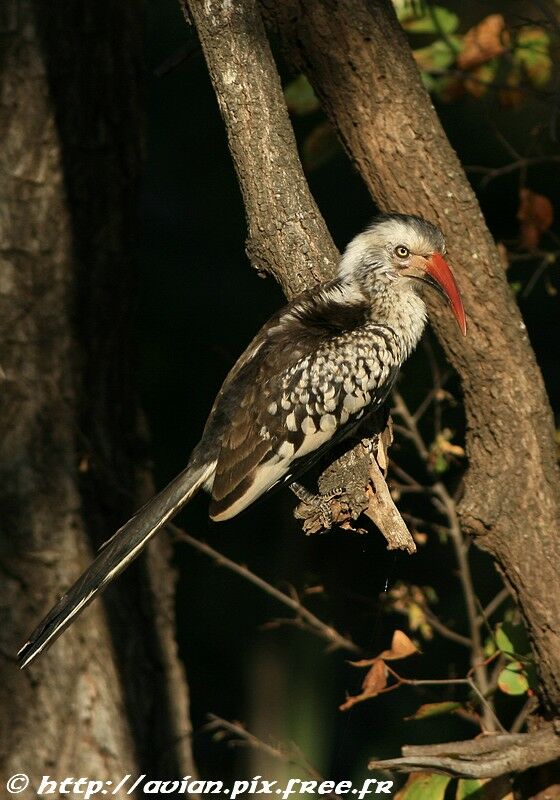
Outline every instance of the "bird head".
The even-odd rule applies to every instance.
[[[341,277],[354,277],[367,292],[375,293],[384,284],[390,284],[403,290],[422,291],[423,287],[430,287],[444,297],[450,305],[462,334],[466,336],[466,317],[460,293],[450,268],[445,258],[446,247],[443,235],[437,226],[417,216],[398,214],[388,214],[378,217],[367,229],[352,240],[347,247],[340,262],[339,273]]]

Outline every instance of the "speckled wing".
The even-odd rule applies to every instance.
[[[398,368],[398,353],[389,332],[367,321],[367,306],[361,298],[348,298],[334,282],[316,296],[305,296],[276,316],[251,344],[226,381],[216,401],[205,434],[218,438],[220,444],[212,490],[210,517],[215,520],[224,520],[234,516],[279,482],[288,480],[305,469],[321,452],[347,433],[370,408],[378,407],[385,398]]]

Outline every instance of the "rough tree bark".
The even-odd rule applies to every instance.
[[[478,546],[492,554],[515,595],[527,623],[542,683],[542,697],[551,714],[560,711],[560,543],[556,535],[560,525],[560,482],[555,458],[552,415],[541,376],[519,311],[506,280],[501,262],[470,185],[437,117],[389,0],[291,0],[281,3],[265,2],[269,15],[274,18],[293,63],[307,75],[379,207],[420,214],[442,226],[448,243],[449,254],[465,300],[469,329],[464,341],[437,307],[431,311],[447,355],[461,377],[467,420],[467,447],[469,466],[459,510],[464,529],[475,536]]]
[[[446,235],[450,256],[461,283],[469,317],[469,337],[461,341],[437,306],[431,310],[447,354],[462,379],[468,427],[469,468],[460,509],[463,525],[494,558],[512,588],[526,620],[541,677],[543,702],[552,715],[560,709],[560,594],[557,568],[560,546],[554,537],[560,518],[558,505],[559,485],[552,433],[552,418],[542,380],[521,319],[475,197],[424,90],[407,43],[388,0],[288,0],[281,2],[262,2],[284,40],[290,59],[308,75],[379,207],[418,213],[439,223]],[[306,243],[303,259],[290,238],[282,235],[285,216],[282,206],[286,179],[293,180],[306,210],[316,211],[291,157],[293,135],[286,131],[285,108],[278,109],[276,77],[253,0],[237,3],[189,1],[189,8],[196,25],[218,97],[246,203],[249,229],[248,251],[254,263],[276,275],[289,295],[301,287],[301,271],[291,269],[294,257],[313,278],[332,257],[331,243],[320,226],[319,247]],[[279,124],[280,133],[267,161],[268,146],[275,141],[270,126]],[[318,268],[309,270],[308,254],[317,258]],[[273,248],[262,239],[271,232],[275,235]],[[278,172],[279,156],[291,170]],[[270,116],[263,106],[267,100],[276,113]]]
[[[214,0],[181,0],[186,16],[194,20],[223,119],[244,202],[248,228],[246,247],[251,263],[259,270],[273,275],[289,299],[311,285],[332,278],[338,259],[338,252],[308,187],[298,155],[294,134],[284,100],[279,77],[256,1],[252,0],[229,4]]]
[[[428,769],[435,772],[442,772],[456,777],[471,778],[498,778],[506,774],[523,772],[534,767],[555,761],[560,757],[560,738],[558,734],[558,722],[546,723],[538,731],[522,734],[500,734],[488,735],[470,740],[443,744],[416,745],[403,747],[401,758],[370,761],[369,769],[383,769],[408,772]],[[508,788],[500,798],[507,794],[511,796]]]
[[[468,425],[469,469],[461,512],[463,524],[496,559],[523,609],[541,673],[544,699],[551,711],[560,708],[560,592],[556,567],[560,553],[552,534],[559,527],[558,476],[554,455],[551,414],[541,377],[518,310],[506,282],[501,263],[474,196],[423,87],[409,47],[388,1],[369,3],[364,0],[266,2],[267,12],[275,19],[294,62],[307,73],[379,206],[421,214],[441,224],[448,240],[450,256],[461,282],[469,317],[469,337],[461,341],[437,307],[433,309],[437,330],[463,382]],[[307,210],[317,211],[293,159],[293,138],[284,109],[271,87],[278,80],[254,2],[231,4],[191,1],[189,7],[198,31],[223,114],[246,205],[249,228],[249,252],[255,262],[276,275],[289,295],[301,287],[301,268],[292,268],[294,260],[303,261],[292,236],[282,236],[285,216],[274,192],[284,198],[287,177]],[[318,248],[305,244],[303,266],[309,271],[308,254],[321,264],[333,257],[329,240],[320,226]],[[274,247],[264,238],[273,229]],[[276,146],[267,154],[278,129]],[[259,128],[261,136],[246,141]]]
[[[19,797],[36,797],[33,787],[44,773],[58,779],[75,775],[114,781],[127,773],[192,774],[186,684],[174,650],[172,585],[164,539],[106,606],[97,602],[47,654],[23,673],[18,670],[14,656],[32,626],[91,560],[90,537],[96,545],[119,525],[146,491],[135,472],[133,450],[138,439],[128,343],[132,286],[130,251],[134,238],[135,190],[141,162],[140,74],[140,5],[134,1],[89,3],[85,1],[50,4],[10,1],[3,12],[0,88],[0,197],[0,300],[2,323],[2,442],[0,446],[0,609],[0,756],[2,783],[15,772],[29,773],[32,786]],[[140,577],[151,587],[142,591]]]
[[[181,0],[186,17],[194,20],[225,125],[229,144],[243,196],[248,227],[247,253],[255,269],[274,275],[289,299],[302,290],[333,277],[338,254],[308,187],[298,155],[296,143],[283,96],[279,77],[257,4],[254,0],[230,4],[215,0],[203,3],[198,0]],[[350,525],[364,511],[375,522],[387,540],[389,548],[400,548],[414,553],[415,544],[396,508],[377,466],[371,464],[369,449],[358,445],[343,455],[319,477],[319,489],[326,494],[334,487],[344,486],[344,494],[332,504],[335,521]],[[305,520],[304,528],[310,533],[322,528],[316,508],[301,502],[297,514]],[[374,478],[375,492],[366,491],[370,470]],[[386,423],[380,417],[378,429]]]

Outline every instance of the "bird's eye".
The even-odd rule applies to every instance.
[[[408,257],[410,253],[410,252],[407,247],[400,245],[402,246],[397,246],[395,249],[395,253],[397,257],[403,259]]]

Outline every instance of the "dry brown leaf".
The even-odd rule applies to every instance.
[[[373,665],[377,661],[379,657],[374,657],[376,658],[357,660],[359,661],[347,661],[352,666],[360,668],[369,667]]]
[[[362,684],[363,691],[359,694],[354,696],[349,696],[344,703],[339,706],[339,710],[344,711],[349,709],[355,705],[366,700],[374,697],[383,691],[387,685],[387,669],[383,660],[379,658],[371,660],[372,666],[366,675]]]
[[[339,711],[345,711],[351,708],[355,705],[368,699],[368,695],[364,693],[354,696],[349,696],[339,707]]]
[[[545,231],[551,226],[554,218],[554,213],[552,204],[548,198],[531,190],[526,188],[522,188],[519,193],[520,201],[517,217],[520,223],[520,235],[523,245],[529,249],[534,249],[538,247],[541,235]]]
[[[354,662],[349,662],[352,666],[361,667],[370,667],[362,683],[362,692],[358,695],[347,697],[344,703],[339,706],[339,710],[344,711],[365,700],[372,698],[385,690],[387,686],[388,671],[384,660],[394,660],[406,657],[419,651],[404,632],[396,630],[393,635],[391,648],[383,652],[373,659],[364,659]]]
[[[436,444],[439,449],[442,453],[445,453],[459,457],[465,457],[465,450],[461,446],[452,444],[445,436],[444,434],[439,434],[436,440]]]
[[[514,86],[501,89],[498,93],[498,99],[501,106],[507,109],[515,109],[521,106],[525,98],[525,96],[521,88]]]
[[[504,17],[500,14],[492,14],[485,18],[465,34],[463,41],[463,48],[457,59],[457,64],[460,69],[468,69],[481,65],[504,52],[509,43],[509,36],[505,26]]]
[[[383,660],[379,659],[372,666],[366,675],[363,682],[362,687],[366,696],[373,696],[377,694],[385,688],[387,684],[387,670]]]
[[[378,657],[385,660],[396,660],[410,656],[419,652],[415,645],[403,631],[397,629],[394,633],[390,649],[382,652]]]
[[[494,81],[496,71],[494,65],[486,63],[480,65],[468,72],[463,82],[464,88],[468,93],[477,98],[484,96]]]

